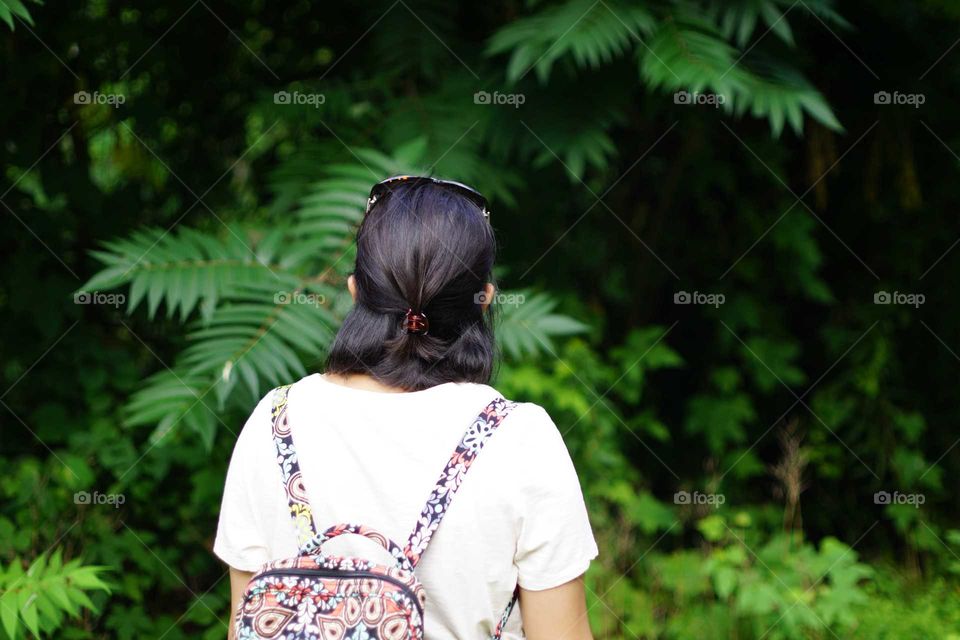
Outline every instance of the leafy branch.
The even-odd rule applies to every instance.
[[[104,567],[82,564],[78,558],[63,563],[61,549],[49,554],[39,555],[25,571],[20,560],[15,558],[7,568],[0,566],[0,620],[6,639],[15,640],[27,631],[37,638],[59,629],[67,618],[78,618],[84,609],[97,611],[87,593],[93,591],[110,591],[109,586],[102,579]]]

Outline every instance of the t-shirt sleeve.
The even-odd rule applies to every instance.
[[[258,475],[266,448],[273,447],[270,429],[272,394],[268,394],[257,406],[247,421],[236,442],[228,469],[213,552],[229,566],[242,571],[257,571],[269,558],[268,534],[263,522],[263,492]]]
[[[576,471],[560,432],[543,409],[535,405],[524,405],[516,410],[527,413],[522,423],[515,426],[524,431],[523,460],[520,464],[519,480],[524,499],[515,560],[519,574],[519,585],[526,590],[543,590],[559,586],[583,574],[598,553]]]

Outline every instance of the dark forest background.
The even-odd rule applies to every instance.
[[[958,171],[960,142],[955,99],[960,89],[960,5],[950,1],[833,3],[823,0],[442,2],[402,0],[354,4],[242,1],[24,3],[0,0],[0,116],[2,120],[0,339],[0,638],[223,638],[229,609],[226,570],[210,553],[225,471],[237,432],[257,399],[271,387],[317,370],[346,307],[344,280],[353,263],[352,236],[370,185],[393,173],[424,172],[468,182],[490,196],[501,249],[497,306],[504,359],[494,383],[508,396],[544,405],[561,429],[578,468],[602,555],[587,575],[591,621],[596,638],[960,638],[957,385],[960,376]]]

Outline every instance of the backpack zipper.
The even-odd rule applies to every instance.
[[[377,573],[360,571],[352,571],[346,572],[342,571],[317,569],[292,568],[288,569],[278,568],[261,573],[256,577],[260,578],[272,575],[293,575],[335,578],[342,579],[346,577],[366,578],[385,581],[394,585],[409,596],[416,607],[422,620],[424,615],[419,599],[410,587],[400,580],[391,576]]]

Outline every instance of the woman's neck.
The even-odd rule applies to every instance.
[[[349,374],[345,375],[329,373],[324,373],[322,377],[331,382],[343,386],[367,391],[371,391],[385,393],[402,393],[406,390],[400,388],[388,386],[381,383],[371,376],[364,374]]]

